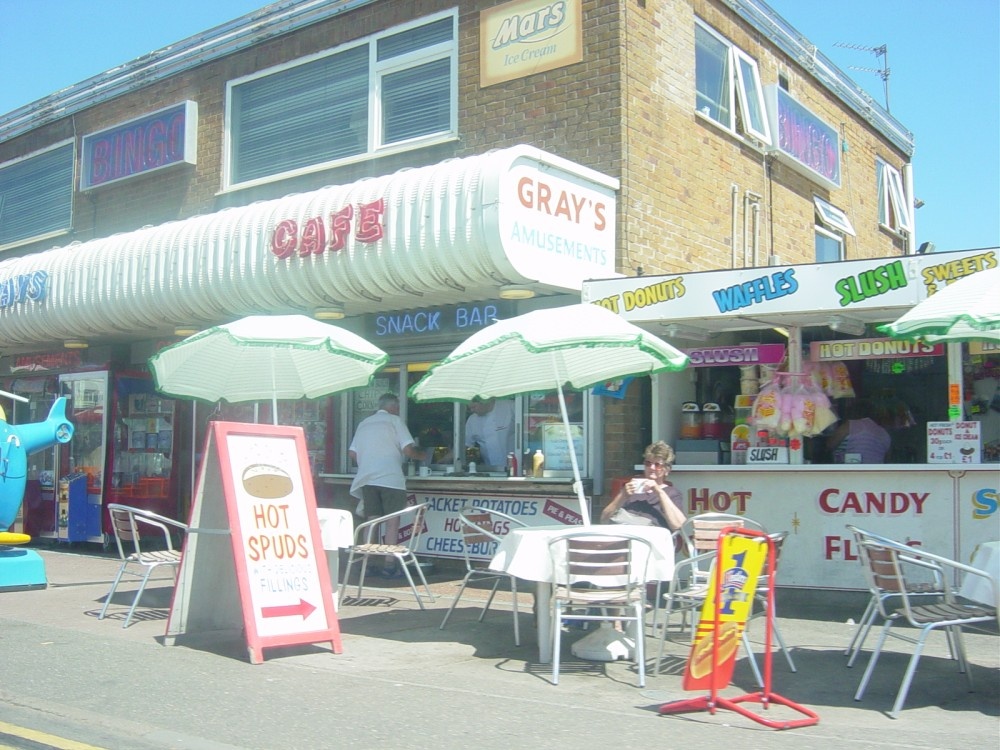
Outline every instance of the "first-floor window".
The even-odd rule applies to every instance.
[[[834,262],[844,259],[843,253],[844,249],[844,242],[842,237],[836,233],[827,230],[818,226],[815,229],[815,261],[819,263]]]
[[[877,184],[879,207],[879,225],[897,233],[912,232],[913,227],[911,206],[906,199],[906,195],[900,171],[881,159],[876,159]]]

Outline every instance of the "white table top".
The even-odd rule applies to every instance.
[[[317,514],[320,525],[323,548],[327,550],[334,550],[349,547],[353,542],[354,528],[353,515],[350,511],[337,509],[317,508]]]
[[[997,591],[1000,591],[1000,541],[993,541],[980,544],[977,549],[970,565],[987,573],[992,577],[994,584],[992,590],[988,581],[980,576],[969,574],[965,574],[958,594],[967,599],[991,606],[1000,608],[1000,603],[997,599]]]
[[[646,572],[647,580],[669,580],[673,577],[674,559],[674,546],[670,531],[661,527],[613,524],[584,526],[550,525],[512,529],[503,539],[489,565],[490,569],[508,573],[522,579],[540,582],[553,582],[555,575],[548,545],[550,541],[564,535],[576,533],[584,530],[612,534],[625,532],[651,542],[652,552]]]

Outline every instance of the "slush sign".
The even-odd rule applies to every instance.
[[[196,164],[197,103],[185,101],[178,104],[115,126],[106,130],[84,136],[82,140],[83,151],[80,190],[86,190],[180,163]]]

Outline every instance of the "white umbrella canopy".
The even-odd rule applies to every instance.
[[[389,361],[386,353],[363,338],[347,330],[300,315],[256,315],[204,330],[160,351],[149,360],[158,391],[169,396],[235,403],[271,399],[275,424],[277,419],[277,399],[313,398],[371,384],[372,376]]]
[[[877,329],[895,338],[920,339],[930,343],[978,340],[1000,342],[1000,267],[977,272],[952,283],[916,305],[894,322],[880,326]]]
[[[630,323],[611,311],[593,304],[578,304],[555,308],[538,310],[492,324],[471,336],[409,389],[409,396],[418,401],[468,401],[476,397],[502,397],[539,390],[557,390],[582,517],[586,526],[590,524],[562,388],[566,386],[581,389],[621,377],[684,369],[688,362],[688,356],[657,337]]]

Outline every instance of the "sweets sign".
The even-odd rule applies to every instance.
[[[191,531],[185,549],[167,632],[168,639],[209,624],[225,630],[239,624],[245,633],[251,662],[261,663],[263,648],[330,641],[336,654],[341,651],[339,627],[333,607],[332,589],[321,538],[312,481],[303,481],[311,476],[302,427],[213,422],[207,439],[200,479],[192,510]],[[198,575],[200,567],[212,571],[210,575]],[[222,495],[226,507],[212,502]]]

